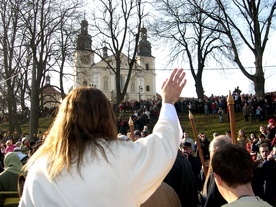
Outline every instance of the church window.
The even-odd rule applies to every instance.
[[[150,64],[146,63],[146,70],[149,70],[149,65]]]
[[[150,86],[148,84],[146,87],[146,91],[150,91]]]
[[[108,90],[108,77],[104,77],[103,80],[104,78],[104,83],[103,90]]]

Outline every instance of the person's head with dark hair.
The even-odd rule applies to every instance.
[[[253,174],[254,162],[251,157],[249,152],[241,146],[232,144],[225,144],[214,153],[211,164],[212,165],[215,181],[219,191],[222,196],[227,202],[232,204],[223,206],[264,206],[268,207],[270,205],[254,195],[251,182]]]
[[[229,144],[225,144],[225,145],[216,151],[213,156],[212,160],[212,164],[213,172],[219,176],[227,186],[235,188],[240,185],[246,184],[250,182],[251,182],[252,175],[253,171],[253,161],[250,155],[246,149],[237,145]]]
[[[266,142],[262,142],[259,147],[259,152],[263,160],[266,160],[268,155],[270,154],[270,147],[268,143]]]
[[[266,138],[267,137],[263,134],[259,134],[259,136],[258,137],[260,142],[263,142]]]

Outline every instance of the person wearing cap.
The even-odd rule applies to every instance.
[[[198,190],[201,190],[202,186],[202,180],[200,178],[200,174],[201,166],[202,166],[199,158],[198,157],[194,157],[192,151],[192,146],[190,142],[183,142],[185,143],[181,143],[180,147],[182,154],[183,152],[184,157],[186,157],[190,163],[196,180]]]

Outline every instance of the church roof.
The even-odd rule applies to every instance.
[[[51,86],[47,86],[43,88],[42,91],[44,95],[60,95],[61,93],[53,87]]]

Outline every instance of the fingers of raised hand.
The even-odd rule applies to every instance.
[[[178,86],[182,89],[185,85],[186,83],[186,79],[184,79],[186,74],[183,69],[183,68],[179,69],[174,69],[167,83],[171,85]]]

